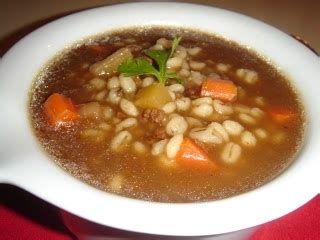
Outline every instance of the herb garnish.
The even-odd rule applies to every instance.
[[[152,75],[157,78],[159,82],[165,84],[167,79],[175,79],[179,82],[182,81],[176,73],[171,72],[167,72],[166,68],[166,64],[168,60],[174,53],[181,40],[181,36],[173,40],[172,44],[171,51],[165,50],[147,50],[144,52],[146,56],[150,57],[155,63],[155,66],[151,63],[145,58],[141,57],[133,59],[129,59],[124,62],[118,67],[118,71],[126,76],[145,75]]]

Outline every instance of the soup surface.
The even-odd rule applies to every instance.
[[[136,199],[166,202],[183,202],[204,201],[225,198],[251,190],[271,180],[291,163],[301,143],[303,132],[304,115],[297,95],[287,80],[271,65],[254,53],[233,42],[199,32],[183,29],[146,28],[142,29],[130,29],[109,33],[89,39],[60,54],[45,67],[36,78],[30,94],[30,113],[35,134],[45,149],[61,167],[73,175],[100,189]]]

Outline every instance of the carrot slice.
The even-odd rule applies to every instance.
[[[280,124],[285,124],[295,119],[296,117],[296,112],[286,107],[282,106],[273,106],[266,109],[266,111],[271,117],[274,121]]]
[[[202,82],[201,91],[201,96],[207,96],[225,101],[235,101],[237,97],[237,88],[235,84],[231,81],[227,80],[213,79],[207,79]]]
[[[79,117],[79,115],[76,108],[70,99],[58,93],[54,93],[48,97],[44,104],[44,112],[47,117],[50,124],[56,126],[62,123],[67,122],[71,122],[77,120]]]
[[[188,138],[184,138],[181,145],[179,150],[175,158],[177,162],[184,165],[188,167],[196,168],[209,169],[216,169],[217,165],[211,160],[206,152],[192,140]]]

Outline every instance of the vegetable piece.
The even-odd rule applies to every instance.
[[[170,53],[169,57],[170,59],[173,55],[180,42],[182,38],[181,36],[177,38],[175,37],[172,42],[171,52]]]
[[[110,55],[108,57],[101,61],[97,62],[90,67],[90,72],[98,76],[105,75],[110,76],[116,74],[118,70],[119,65],[120,65],[125,61],[133,58],[132,54],[129,48],[121,48],[117,50],[117,51]]]
[[[151,58],[155,61],[158,68],[159,73],[157,79],[158,77],[159,82],[165,83],[166,78],[167,80],[166,71],[166,63],[169,57],[169,52],[164,50],[147,50],[146,49],[145,54]]]
[[[175,79],[181,83],[181,80],[176,73],[170,73],[166,71],[166,64],[170,56],[171,57],[179,43],[181,39],[181,37],[173,39],[172,47],[170,52],[166,50],[152,50],[150,49],[145,51],[145,55],[149,57],[154,60],[156,67],[151,63],[144,58],[140,57],[135,59],[130,59],[124,62],[118,67],[118,71],[126,76],[145,75],[151,75],[156,77],[160,83],[166,84],[165,83],[167,79]]]
[[[271,117],[273,120],[279,124],[285,124],[295,119],[296,117],[296,113],[292,110],[286,107],[282,106],[272,106],[268,108],[267,107],[266,111]]]
[[[235,84],[231,81],[227,80],[211,79],[207,79],[202,82],[201,91],[201,96],[207,96],[211,97],[215,99],[219,99],[225,101],[235,101],[237,97],[237,88]]]
[[[172,101],[172,99],[167,89],[163,84],[159,83],[156,83],[149,86],[140,89],[136,95],[135,101],[135,105],[142,108],[155,108],[162,109],[163,106],[167,103],[171,101]]]
[[[57,126],[66,122],[72,122],[76,120],[80,117],[76,108],[70,99],[61,94],[57,93],[54,93],[45,101],[44,106],[44,112],[48,119],[51,125]]]
[[[192,140],[188,138],[184,138],[181,145],[179,150],[175,158],[177,162],[184,165],[188,167],[196,168],[209,169],[217,169],[217,165],[211,160],[206,152]]]
[[[126,76],[146,75],[152,75],[159,79],[160,78],[161,78],[157,69],[152,66],[148,61],[147,59],[140,57],[142,58],[130,59],[127,60],[119,66],[118,71],[122,73]]]

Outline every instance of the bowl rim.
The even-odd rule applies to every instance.
[[[0,125],[8,127],[0,135],[2,140],[14,132],[13,136],[20,135],[17,145],[25,151],[23,162],[20,155],[3,154],[0,163],[5,166],[0,171],[0,182],[7,182],[21,187],[47,201],[76,215],[97,223],[130,231],[164,235],[195,236],[217,234],[234,231],[254,226],[277,218],[294,210],[315,196],[319,191],[319,187],[313,187],[314,179],[320,179],[316,171],[320,165],[313,156],[320,153],[316,146],[320,138],[319,130],[315,128],[315,122],[320,120],[319,110],[309,107],[314,99],[320,99],[307,84],[297,83],[302,74],[292,68],[301,63],[307,70],[306,77],[320,76],[319,58],[315,57],[312,52],[284,33],[266,24],[240,14],[212,7],[195,4],[174,2],[139,2],[105,6],[78,12],[59,19],[43,26],[20,40],[3,56],[0,67],[0,76],[4,76],[0,86],[0,95],[3,100],[0,106],[8,116],[22,117],[23,119],[1,118]],[[230,198],[208,202],[175,204],[151,202],[126,198],[103,192],[83,183],[66,173],[52,161],[38,148],[38,144],[28,124],[22,121],[28,114],[26,107],[27,92],[35,75],[35,69],[39,69],[58,50],[60,51],[83,37],[92,35],[96,30],[110,27],[115,29],[128,24],[122,19],[118,19],[121,12],[132,26],[147,23],[153,25],[193,27],[214,32],[227,38],[236,39],[271,59],[298,85],[302,92],[309,120],[306,132],[306,143],[297,160],[289,167],[290,171],[286,171],[274,180],[254,190]],[[4,153],[10,149],[11,139],[2,142],[0,151]],[[10,83],[10,79],[18,79],[27,78],[17,87]],[[11,70],[15,64],[28,66],[13,73]],[[273,52],[283,50],[291,61],[289,64],[281,54]],[[10,109],[3,102],[12,101],[17,110]],[[255,40],[241,35],[245,33],[255,34]],[[262,41],[270,41],[277,38],[275,46],[269,45]],[[155,8],[158,12],[150,14],[145,10]],[[22,96],[11,96],[13,88]],[[67,35],[62,35],[65,29],[74,29]],[[202,18],[195,22],[190,16]],[[304,176],[303,181],[298,177],[299,173]],[[228,29],[237,29],[236,33],[232,32]],[[29,173],[24,171],[29,165]],[[31,174],[35,170],[41,174]],[[88,206],[85,202],[95,202]],[[11,162],[4,159],[6,155]],[[300,55],[301,59],[293,58]],[[307,164],[302,164],[301,158]],[[80,198],[84,201],[74,201]],[[97,20],[94,26],[93,19]],[[166,19],[170,15],[170,20]],[[298,189],[300,194],[296,194]]]

